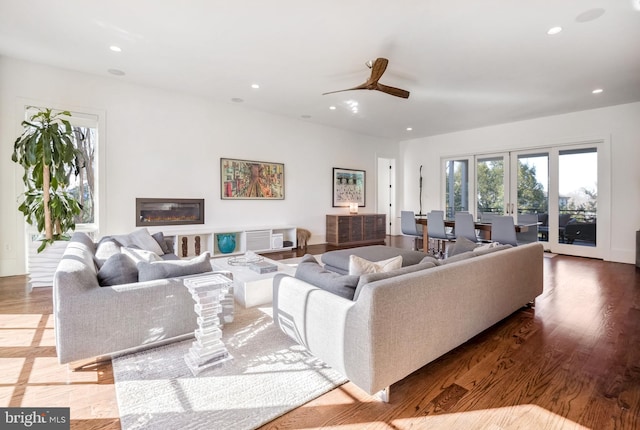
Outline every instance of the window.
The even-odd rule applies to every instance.
[[[71,117],[67,118],[72,127],[72,140],[79,154],[78,164],[80,168],[76,176],[73,171],[70,176],[70,183],[66,191],[73,195],[78,201],[82,207],[82,212],[75,219],[77,230],[91,231],[97,229],[98,218],[97,214],[98,204],[97,178],[98,138],[98,115],[76,112],[72,112]],[[28,107],[25,112],[25,118],[29,118],[38,108]]]

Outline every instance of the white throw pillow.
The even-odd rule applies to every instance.
[[[121,253],[124,254],[130,258],[136,263],[140,262],[144,262],[163,261],[162,258],[155,253],[147,250],[129,247],[121,247]]]
[[[349,264],[349,275],[360,275],[370,273],[377,273],[388,272],[402,267],[402,255],[385,260],[374,262],[369,261],[355,255],[350,255]]]
[[[489,243],[480,245],[475,247],[474,251],[480,251],[494,248],[501,245],[497,242],[491,242]]]

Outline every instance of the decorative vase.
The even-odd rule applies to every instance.
[[[220,252],[226,254],[230,253],[234,251],[236,246],[236,237],[235,233],[227,233],[225,234],[218,234],[217,237],[218,248]]]

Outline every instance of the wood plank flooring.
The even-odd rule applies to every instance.
[[[385,404],[348,383],[265,425],[262,429],[310,429],[314,428],[359,429],[640,429],[640,271],[631,265],[564,256],[545,258],[545,286],[533,309],[523,308],[458,348],[420,369],[391,387],[391,403]],[[25,276],[0,278],[0,406],[70,406],[73,429],[120,429],[111,364],[107,363],[81,372],[72,372],[57,364],[53,331],[51,288],[42,288],[29,292]],[[413,241],[403,237],[388,237],[388,244],[410,248]],[[275,259],[302,256],[303,250],[269,255]],[[311,245],[308,251],[315,254],[329,250],[325,245]]]

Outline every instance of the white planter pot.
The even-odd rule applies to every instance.
[[[49,245],[40,253],[37,252],[38,247],[42,244],[38,241],[32,241],[29,247],[28,268],[31,288],[38,287],[48,287],[52,286],[55,271],[69,242],[70,241],[57,241]]]

